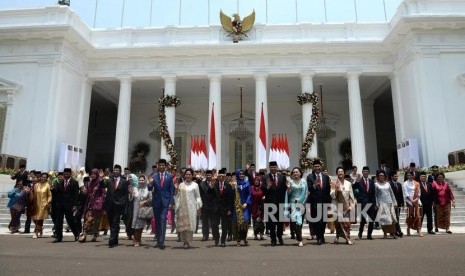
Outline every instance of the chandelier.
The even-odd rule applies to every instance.
[[[244,120],[242,112],[242,87],[240,87],[240,117],[238,121],[238,125],[234,130],[230,132],[230,136],[235,139],[239,141],[243,141],[245,140],[253,135],[251,131],[247,129],[244,124]]]
[[[149,137],[154,140],[159,141],[160,141],[160,129],[157,127],[156,129],[155,126],[149,134]]]
[[[320,92],[321,110],[321,116],[316,130],[317,138],[322,140],[323,141],[329,140],[335,137],[336,136],[336,132],[326,123],[326,119],[324,116],[323,104],[322,91],[322,85],[319,85]]]

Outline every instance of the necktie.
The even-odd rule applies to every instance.
[[[69,180],[66,180],[65,183],[65,191],[67,191],[68,187],[68,186],[69,182],[68,184]]]
[[[114,186],[116,190],[118,185],[118,180],[116,177],[114,180]]]
[[[322,182],[319,174],[317,174],[317,183],[320,189],[322,188]]]
[[[423,182],[423,187],[424,185],[425,192],[428,192],[428,190],[427,186],[425,182]]]
[[[365,179],[366,185],[366,190],[368,193],[369,189],[369,184],[368,179]]]
[[[275,181],[275,186],[278,187],[278,179],[276,174],[274,175]]]
[[[162,189],[164,185],[164,173],[161,173],[160,178],[160,185]]]
[[[220,182],[220,194],[222,195],[223,194],[223,190],[224,186],[223,182]]]

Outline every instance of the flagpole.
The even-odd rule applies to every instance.
[[[123,4],[121,16],[121,29],[123,26],[124,13],[125,7],[125,1],[127,0],[123,0]]]

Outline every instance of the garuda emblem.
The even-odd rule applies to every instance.
[[[236,43],[241,40],[245,37],[247,37],[246,33],[251,30],[254,24],[255,20],[255,13],[254,9],[253,12],[242,20],[241,19],[238,13],[232,14],[232,18],[228,16],[220,10],[220,19],[223,29],[227,32],[229,36],[233,38],[233,42]]]

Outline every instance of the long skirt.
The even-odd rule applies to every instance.
[[[183,231],[178,234],[180,234],[181,242],[186,243],[191,243],[193,240],[193,231]]]
[[[232,222],[233,226],[233,232],[234,240],[238,241],[238,242],[242,240],[246,242],[248,230],[248,222],[245,222],[245,221],[241,224],[239,224],[235,221]]]
[[[350,239],[350,234],[351,222],[349,221],[345,222],[335,222],[336,238],[337,238],[341,237],[346,239]]]
[[[10,210],[11,220],[8,226],[9,230],[13,233],[18,231],[20,229],[21,223],[20,224],[21,211],[17,211],[16,209],[12,208]]]
[[[446,205],[436,205],[437,226],[437,228],[445,229],[448,230],[450,226],[451,206],[452,205],[448,204]]]
[[[101,216],[99,227],[99,231],[106,231],[110,229],[110,227],[107,213],[105,211]]]
[[[408,204],[407,205],[407,211],[406,222],[409,228],[416,230],[422,229],[421,228],[421,207],[417,206],[412,206]]]
[[[263,221],[262,218],[258,217],[259,218],[253,218],[253,225],[254,235],[258,235],[259,234],[263,235],[264,234],[265,226]]]
[[[97,221],[99,221],[101,213],[100,212],[96,212],[91,210],[87,210],[86,214],[84,216],[84,223],[83,230],[82,232],[87,235],[94,234],[98,234],[98,229],[95,229],[95,225]]]

